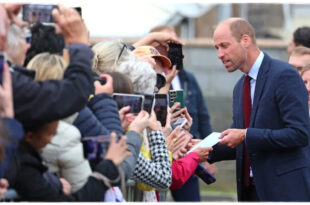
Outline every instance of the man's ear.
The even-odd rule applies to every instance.
[[[247,34],[243,34],[241,37],[240,42],[243,47],[248,48],[252,41],[252,40]]]

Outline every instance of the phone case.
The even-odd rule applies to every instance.
[[[169,106],[171,107],[173,106],[175,102],[179,102],[181,106],[181,108],[184,108],[184,91],[182,90],[170,90],[169,93]]]
[[[211,184],[215,182],[216,180],[216,178],[210,173],[208,171],[201,163],[199,163],[195,171],[195,174],[207,184]]]

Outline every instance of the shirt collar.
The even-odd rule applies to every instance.
[[[248,74],[252,79],[256,80],[257,78],[258,73],[264,57],[264,53],[261,51],[255,62],[251,68]]]

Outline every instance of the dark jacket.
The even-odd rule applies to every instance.
[[[92,177],[90,177],[85,185],[78,191],[68,196],[63,193],[62,189],[57,188],[51,181],[46,178],[47,167],[43,163],[41,156],[31,145],[24,141],[21,141],[18,151],[14,159],[10,165],[8,172],[6,173],[6,177],[9,181],[10,187],[16,190],[22,200],[31,201],[46,201],[50,202],[57,201],[103,201],[105,191],[109,188],[103,183],[103,182]],[[111,180],[118,178],[118,170],[111,160],[102,160],[94,170],[102,174]],[[116,183],[112,183],[113,186],[118,186],[120,183],[119,179]]]
[[[83,136],[93,136],[108,135],[113,132],[123,135],[120,118],[119,117],[118,108],[116,103],[113,99],[111,95],[107,94],[100,94],[94,96],[90,101],[87,107],[82,110],[73,124],[78,128]],[[120,164],[125,174],[126,179],[130,178],[131,174],[133,173],[140,150],[142,142],[142,138],[139,133],[131,131],[125,134],[128,136],[127,140],[128,150],[133,154],[127,158]],[[95,164],[92,160],[91,162],[91,167]]]
[[[49,122],[67,117],[80,110],[85,106],[88,100],[89,96],[93,91],[91,64],[91,60],[93,56],[91,49],[87,46],[83,44],[74,43],[68,47],[70,56],[70,63],[64,74],[63,80],[50,80],[42,82],[35,81],[31,78],[15,70],[12,73],[12,79],[15,115],[15,118],[19,120],[25,128],[34,127],[38,127]]]
[[[7,137],[8,138],[1,136],[0,140],[5,150],[4,155],[4,159],[0,164],[0,178],[3,178],[5,172],[17,149],[19,141],[21,140],[24,135],[24,132],[21,125],[17,120],[8,118],[2,118],[2,121],[5,133]]]
[[[111,132],[115,132],[119,134],[123,134],[123,131],[119,114],[119,112],[117,104],[110,94],[99,94],[97,95],[96,95],[89,101],[88,106],[92,111],[100,122]]]
[[[91,136],[109,135],[110,133],[110,131],[104,126],[101,123],[96,117],[92,111],[90,110],[88,106],[85,106],[79,113],[77,117],[73,123],[73,125],[77,127],[81,133],[82,137]]]
[[[83,108],[79,113],[78,117],[73,123],[80,131],[83,137],[86,136],[91,136],[108,135],[112,132],[115,132],[119,134],[123,134],[121,123],[116,102],[112,99],[111,95],[107,94],[98,94],[93,97],[88,104],[88,106]]]
[[[263,60],[258,73],[256,81],[254,98],[249,127],[246,133],[245,140],[255,183],[256,190],[258,197],[261,201],[310,201],[310,170],[309,163],[310,150],[309,141],[310,129],[308,103],[308,93],[300,76],[296,70],[289,64],[271,58],[265,53]],[[238,200],[243,201],[247,193],[245,188],[243,175],[244,159],[244,142],[234,149],[221,145],[216,145],[210,155],[211,162],[230,159],[236,159],[237,188],[238,196]],[[232,128],[243,129],[242,95],[245,76],[243,75],[237,83],[234,89],[233,96],[233,121]]]
[[[212,131],[212,129],[210,123],[210,118],[206,104],[200,88],[195,77],[192,73],[189,72],[184,70],[180,70],[179,75],[178,73],[180,80],[182,89],[184,90],[185,104],[187,108],[189,113],[193,120],[193,124],[191,128],[190,133],[197,139],[202,139],[209,135]]]

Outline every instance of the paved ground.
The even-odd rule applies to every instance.
[[[234,195],[215,194],[202,194],[201,197],[203,202],[235,202],[237,201],[237,197]],[[167,196],[167,200],[165,201],[172,202],[173,200],[170,193]]]

